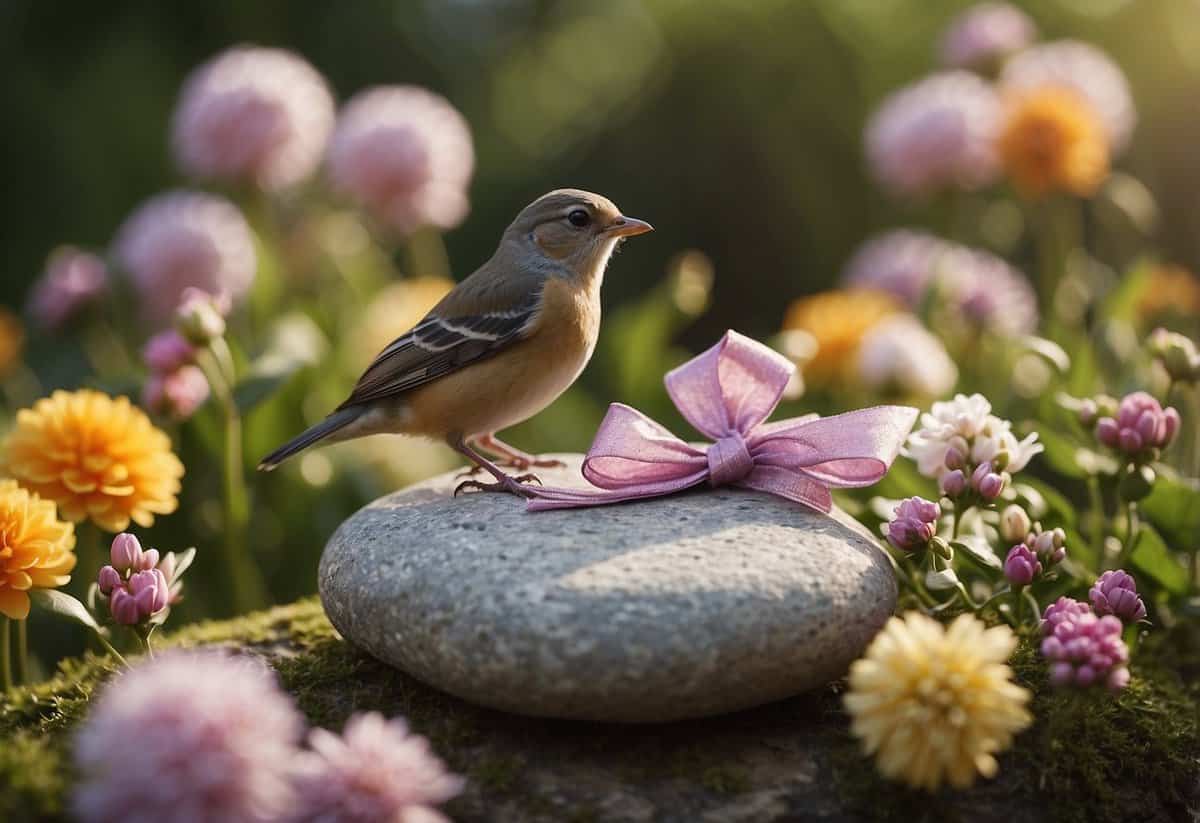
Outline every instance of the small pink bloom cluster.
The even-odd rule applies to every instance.
[[[102,566],[97,581],[100,594],[107,599],[110,612],[116,623],[128,626],[141,625],[162,612],[167,606],[181,599],[182,582],[178,580],[181,572],[177,567],[177,559],[175,553],[167,553],[162,559],[156,549],[143,550],[137,537],[129,533],[121,533],[114,538],[110,551],[111,565]]]
[[[1003,490],[1005,483],[1004,475],[995,471],[992,461],[985,461],[977,465],[968,479],[963,468],[967,467],[966,457],[962,452],[952,447],[947,453],[946,466],[951,470],[943,475],[940,482],[941,490],[946,496],[955,499],[961,497],[969,491],[973,492],[984,502],[990,503],[997,499]]]
[[[913,497],[902,501],[894,510],[894,517],[886,526],[886,536],[889,543],[900,551],[912,552],[924,549],[936,533],[937,521],[941,514],[940,506],[936,503],[919,497]]]
[[[59,330],[88,306],[99,300],[108,292],[109,275],[105,262],[96,255],[71,246],[62,246],[51,253],[44,273],[35,284],[29,300],[28,310],[37,323],[44,328],[55,331]]]
[[[1120,569],[1105,571],[1089,592],[1089,598],[1096,613],[1102,615],[1113,615],[1126,623],[1134,623],[1145,619],[1147,612],[1144,603],[1137,592],[1136,582],[1132,575]]]
[[[1026,545],[1036,554],[1039,561],[1047,568],[1054,566],[1062,562],[1066,556],[1065,540],[1067,535],[1064,530],[1059,527],[1049,531],[1036,531],[1029,534],[1026,539]]]
[[[1097,616],[1086,604],[1066,597],[1062,597],[1046,608],[1041,625],[1042,640],[1041,653],[1050,663],[1050,680],[1053,685],[1087,687],[1094,685],[1103,685],[1113,691],[1119,691],[1128,684],[1130,677],[1128,668],[1129,652],[1121,637],[1123,626],[1120,619],[1112,615]]]
[[[142,405],[153,413],[165,415],[181,420],[189,418],[209,397],[209,385],[202,371],[194,364],[195,348],[174,329],[167,329],[153,336],[142,349],[142,357],[150,372],[142,392]]]
[[[1102,417],[1097,421],[1095,431],[1097,439],[1103,444],[1118,451],[1136,461],[1153,460],[1156,455],[1155,450],[1167,447],[1180,429],[1181,419],[1177,410],[1172,407],[1163,408],[1155,398],[1142,390],[1126,395],[1120,402],[1116,417]]]
[[[175,651],[141,663],[106,686],[77,739],[74,755],[82,777],[72,802],[77,817],[89,823],[127,823],[131,820],[243,821],[250,823],[372,823],[378,821],[442,823],[447,819],[433,807],[456,795],[464,785],[431,751],[426,739],[411,733],[403,721],[373,713],[351,716],[342,735],[319,729],[310,732],[307,750],[299,746],[305,722],[266,666],[253,659],[220,653]]]

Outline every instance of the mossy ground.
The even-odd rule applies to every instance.
[[[522,719],[468,706],[365,656],[339,639],[313,599],[230,621],[198,624],[168,635],[160,646],[218,645],[265,656],[313,725],[338,729],[351,712],[370,709],[407,717],[454,769],[468,777],[469,790],[447,810],[458,819],[553,820],[743,820],[806,819],[809,814],[832,820],[1046,820],[1063,821],[1188,820],[1200,783],[1200,688],[1192,676],[1199,667],[1168,635],[1139,650],[1133,684],[1118,698],[1049,692],[1037,654],[1024,645],[1013,662],[1019,679],[1035,691],[1035,724],[1002,759],[1001,777],[966,792],[948,792],[933,799],[881,781],[849,737],[836,688],[733,716],[664,726],[626,727]],[[117,669],[108,660],[89,656],[65,662],[56,678],[0,699],[0,821],[61,819],[72,775],[69,756],[70,732],[85,714],[92,692]]]

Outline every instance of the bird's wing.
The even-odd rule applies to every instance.
[[[454,289],[416,326],[387,346],[361,376],[350,396],[338,409],[397,395],[419,387],[468,365],[491,356],[532,333],[538,321],[544,278],[530,275],[505,278],[482,278],[480,270]]]

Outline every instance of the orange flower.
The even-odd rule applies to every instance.
[[[1136,313],[1143,323],[1148,324],[1155,319],[1167,315],[1178,315],[1184,317],[1189,317],[1200,314],[1200,279],[1182,266],[1170,264],[1161,264],[1153,267],[1148,275],[1146,284],[1137,303]]]
[[[0,614],[13,619],[26,619],[30,609],[29,590],[35,588],[55,588],[68,582],[76,561],[74,553],[75,537],[73,524],[59,521],[53,503],[23,489],[13,479],[0,480]]]
[[[76,392],[57,391],[18,413],[16,424],[3,447],[7,472],[33,492],[58,504],[61,516],[76,523],[89,519],[109,532],[124,532],[131,520],[144,528],[153,524],[156,515],[176,511],[184,467],[171,450],[170,439],[125,397],[114,398],[97,391],[84,389]]]
[[[883,318],[899,310],[899,306],[893,297],[884,292],[863,289],[824,291],[823,292],[796,300],[788,308],[784,324],[785,330],[801,330],[811,335],[817,344],[815,355],[802,369],[805,379],[815,383],[828,383],[851,377],[855,371],[855,357],[864,335]]]
[[[1017,94],[1009,100],[1007,116],[999,137],[999,151],[1004,168],[1018,190],[1031,198],[1061,191],[1084,197],[1092,195],[1108,175],[1110,150],[1102,122],[1085,100],[1072,91],[1055,87],[1046,87],[1030,92]]]

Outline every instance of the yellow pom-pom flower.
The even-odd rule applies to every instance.
[[[18,413],[15,426],[4,445],[5,472],[19,481],[22,486],[57,504],[62,518],[79,523],[88,519],[109,532],[122,532],[133,522],[145,528],[153,524],[155,516],[176,511],[184,467],[172,451],[170,439],[125,397],[114,398],[97,391],[84,389],[75,392],[57,391]]]
[[[856,371],[855,362],[858,348],[865,334],[883,318],[900,310],[894,297],[884,292],[867,289],[850,289],[822,292],[796,300],[788,308],[784,323],[785,331],[800,330],[812,335],[817,347],[813,357],[802,369],[805,380],[816,384],[835,383],[852,379]]]
[[[29,589],[38,588],[55,588],[68,582],[76,561],[74,528],[72,524],[58,521],[54,502],[44,500],[22,488],[13,479],[0,480],[0,615],[23,621],[30,611]]]
[[[1011,680],[1012,671],[1005,663],[1018,641],[1006,626],[988,628],[972,615],[961,615],[948,627],[920,613],[914,612],[892,618],[869,646],[864,656],[851,667],[845,705],[853,718],[852,730],[884,776],[933,792],[946,782],[959,789],[972,785],[978,773],[991,778],[998,769],[995,755],[1009,747],[1015,734],[1028,726],[1032,719],[1025,707],[1031,695]]]
[[[1004,169],[1018,190],[1030,197],[1039,197],[1056,192],[1065,192],[1084,197],[1092,196],[1108,176],[1110,149],[1102,122],[1084,99],[1072,91],[1055,87],[1047,87],[1031,92],[1018,94],[1009,100],[1008,111],[999,139],[999,151]]]

